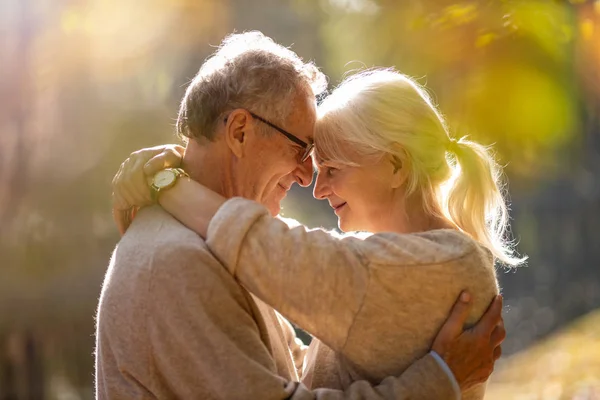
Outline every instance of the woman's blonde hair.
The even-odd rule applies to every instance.
[[[508,212],[502,193],[501,170],[486,147],[462,137],[457,140],[450,135],[444,119],[433,103],[425,88],[409,77],[391,69],[375,69],[358,73],[348,78],[321,103],[315,137],[316,157],[348,165],[359,165],[357,161],[377,160],[389,153],[398,168],[407,169],[406,191],[409,196],[416,193],[421,195],[425,211],[433,215],[444,217],[485,246],[501,261],[509,265],[516,265],[525,260],[517,257],[506,235],[508,224]],[[343,141],[350,146],[339,146]]]

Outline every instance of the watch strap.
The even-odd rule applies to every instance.
[[[154,203],[158,202],[158,197],[160,192],[168,189],[174,186],[179,178],[184,177],[190,177],[182,168],[168,168],[174,175],[174,179],[171,184],[167,186],[162,188],[155,185],[153,181],[150,186],[150,190],[151,198]]]

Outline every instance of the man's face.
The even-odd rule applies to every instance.
[[[281,203],[291,186],[296,182],[305,187],[311,185],[313,173],[311,157],[301,163],[305,149],[262,121],[254,118],[249,122],[254,126],[245,148],[244,155],[236,169],[236,187],[239,188],[237,195],[255,200],[265,205],[274,216],[280,213]],[[313,95],[301,93],[297,96],[292,107],[293,111],[284,123],[278,126],[306,143],[312,143],[316,117],[316,103]],[[264,135],[265,128],[270,135]]]

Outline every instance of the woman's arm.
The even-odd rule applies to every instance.
[[[291,229],[283,222],[270,216],[266,208],[255,202],[238,198],[227,201],[222,197],[190,179],[180,178],[174,186],[160,194],[159,201],[162,206],[184,224],[207,239],[207,244],[222,263],[238,280],[257,296],[297,324],[317,337],[334,350],[339,351],[344,347],[350,329],[364,301],[371,277],[370,264],[401,266],[422,263],[424,253],[440,253],[427,240],[409,235],[394,235],[393,241],[381,235],[365,241],[352,237],[341,239],[321,230],[310,231],[302,226]]]
[[[207,245],[221,262],[248,290],[279,311],[287,318],[315,336],[337,352],[343,348],[351,326],[364,300],[369,283],[368,261],[359,250],[361,240],[354,238],[339,239],[322,230],[309,230],[303,226],[291,228],[281,220],[271,217],[267,209],[258,203],[235,197],[223,204],[210,222],[207,234]]]
[[[164,209],[189,228],[197,233],[204,238],[206,238],[209,224],[213,217],[219,209],[226,201],[224,197],[208,189],[204,186],[186,177],[181,177],[174,186],[159,194],[158,202]]]
[[[189,228],[206,238],[211,225],[217,233],[212,235],[211,242],[218,251],[214,253],[233,274],[238,266],[238,256],[242,254],[243,258],[238,279],[249,288],[255,287],[255,294],[309,332],[317,336],[331,348],[338,349],[343,346],[349,329],[365,295],[368,278],[367,269],[361,264],[364,260],[353,247],[342,243],[320,230],[310,236],[311,241],[304,240],[305,229],[294,230],[297,234],[280,236],[277,227],[283,232],[287,232],[287,226],[279,220],[272,218],[264,207],[252,201],[240,199],[230,200],[234,208],[225,206],[226,199],[189,178],[179,178],[174,186],[159,193],[159,202],[163,208]],[[131,208],[151,204],[147,178],[165,165],[176,167],[181,163],[180,152],[163,146],[144,150],[133,153],[122,165],[113,181],[114,217],[122,234],[130,223]],[[259,231],[255,239],[265,246],[256,246],[252,242],[246,243],[242,240],[252,227],[252,222],[257,216],[275,224],[275,231]],[[235,206],[236,200],[241,202],[241,207]],[[311,244],[318,244],[318,252]],[[257,275],[257,281],[252,281],[253,275]]]
[[[368,270],[364,264],[366,260],[352,243],[358,239],[338,240],[322,230],[308,231],[303,225],[291,230],[283,221],[271,217],[266,208],[256,202],[239,198],[228,200],[191,179],[181,177],[174,186],[159,194],[159,203],[164,209],[189,228],[207,239],[207,243],[215,255],[234,276],[253,293],[307,331],[318,337],[331,348],[338,350],[343,347],[350,327],[362,303],[368,284]]]

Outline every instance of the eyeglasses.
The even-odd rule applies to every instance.
[[[298,145],[302,147],[304,151],[300,160],[302,164],[309,158],[312,152],[314,147],[314,143],[307,143],[302,140],[296,136],[279,127],[265,119],[252,112],[248,111],[253,118],[258,120],[264,123],[272,128],[276,130],[283,135],[288,139]],[[228,117],[226,117],[224,122],[226,122]]]

